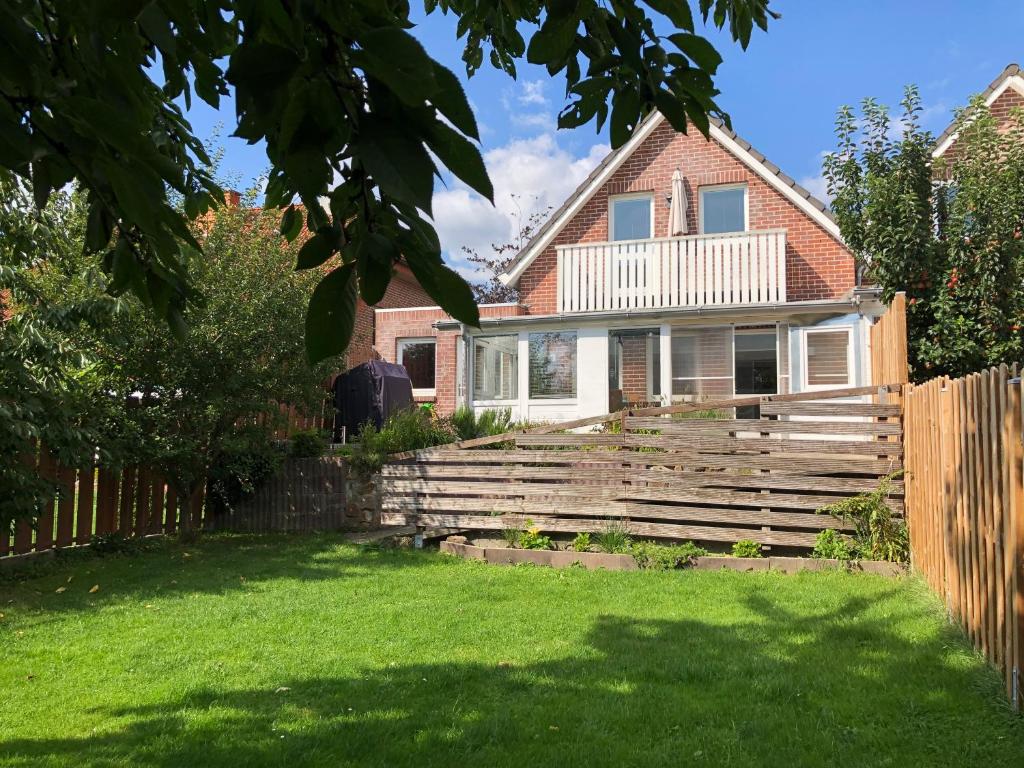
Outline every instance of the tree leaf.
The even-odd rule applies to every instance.
[[[474,145],[448,126],[439,121],[434,121],[427,138],[428,145],[437,155],[447,168],[468,185],[493,203],[493,187],[488,175],[483,159],[478,149]]]
[[[374,232],[366,234],[359,242],[356,252],[356,264],[359,281],[360,294],[365,302],[370,305],[375,305],[383,299],[392,275],[394,265],[400,256],[400,252],[394,242],[382,234]]]
[[[645,4],[657,12],[667,17],[675,27],[693,32],[694,28],[694,22],[689,5],[689,0],[643,0]]]
[[[377,118],[371,115],[364,119],[358,138],[354,145],[354,151],[383,191],[430,214],[435,168],[422,144],[404,133],[394,121]]]
[[[680,32],[668,35],[668,39],[702,69],[713,75],[722,61],[722,57],[708,40],[698,35]]]
[[[435,79],[435,64],[418,40],[406,31],[394,26],[374,28],[359,35],[358,39],[362,48],[355,58],[367,73],[383,83],[404,102],[412,106],[418,106],[438,92],[438,85]]]
[[[315,288],[311,297],[305,324],[305,337],[307,357],[312,365],[333,356],[343,353],[348,347],[354,329],[356,305],[356,282],[353,278],[354,264],[346,264],[329,273]]]
[[[456,319],[474,327],[479,327],[479,312],[471,288],[463,278],[444,264],[439,254],[430,254],[403,247],[402,251],[406,261],[423,289],[434,299],[443,310]]]
[[[544,64],[563,61],[568,55],[574,41],[578,22],[574,15],[571,19],[550,17],[532,37],[527,50],[527,61],[534,64]]]
[[[434,76],[438,86],[437,90],[431,98],[433,104],[458,130],[474,139],[479,140],[478,128],[473,114],[461,84],[455,74],[443,66],[434,62]]]
[[[331,239],[323,233],[318,233],[307,240],[300,249],[297,259],[296,270],[310,269],[321,265],[331,257],[335,250]]]
[[[289,206],[282,216],[280,226],[280,232],[289,242],[293,242],[301,231],[302,225],[302,217],[296,206]]]

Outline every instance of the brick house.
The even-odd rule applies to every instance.
[[[1024,72],[1018,64],[1011,63],[1003,71],[980,95],[993,116],[1001,127],[1009,124],[1011,110],[1024,109]],[[955,155],[955,147],[958,136],[955,130],[956,124],[954,120],[936,140],[932,155],[934,159],[944,158],[948,162],[953,162]]]
[[[435,307],[377,309],[375,346],[385,359],[407,365],[419,400],[433,400],[443,414],[464,403],[476,409],[510,408],[517,419],[556,421],[597,415],[629,405],[864,385],[870,381],[869,327],[883,311],[874,290],[857,287],[855,263],[826,207],[733,132],[713,124],[709,141],[699,134],[680,134],[655,112],[639,126],[628,143],[609,154],[514,259],[501,281],[519,287],[519,303],[481,306],[481,328],[464,327]]]

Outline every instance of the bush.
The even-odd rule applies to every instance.
[[[610,523],[606,529],[596,535],[596,544],[599,550],[609,554],[624,554],[629,552],[632,544],[632,540],[627,531],[625,524],[616,522]]]
[[[812,558],[823,559],[833,559],[845,561],[853,559],[853,553],[849,540],[833,529],[825,529],[818,534],[812,554]]]
[[[449,419],[452,427],[461,440],[465,440],[501,434],[513,430],[515,426],[511,417],[511,409],[485,410],[478,414],[473,408],[461,405]]]
[[[754,558],[759,558],[763,557],[760,546],[757,542],[750,540],[741,540],[733,544],[732,551],[733,557]]]
[[[448,419],[436,419],[432,413],[418,408],[399,412],[391,415],[379,431],[370,422],[363,426],[358,442],[353,447],[351,455],[351,467],[358,474],[366,478],[377,472],[387,460],[390,454],[426,448],[458,441],[459,437]]]
[[[706,555],[707,551],[692,542],[687,542],[680,544],[665,545],[647,541],[641,541],[633,543],[631,552],[639,567],[643,569],[660,570],[668,570],[685,567],[692,564],[696,557]]]
[[[856,555],[861,558],[904,563],[909,560],[909,537],[906,521],[894,515],[887,501],[893,490],[893,480],[902,473],[898,472],[883,478],[875,491],[848,498],[819,509],[819,513],[830,514],[841,521],[854,524],[855,529]]]
[[[209,470],[207,486],[207,502],[214,513],[229,510],[236,504],[253,494],[270,477],[280,469],[285,452],[275,443],[266,429],[253,426],[243,428],[223,441],[221,450],[216,456]]]
[[[576,535],[571,544],[571,550],[578,552],[586,552],[590,551],[592,545],[590,533],[585,532],[581,532]]]
[[[306,430],[297,432],[291,436],[291,442],[289,454],[292,458],[309,458],[322,456],[326,452],[328,444],[327,440],[320,430]]]

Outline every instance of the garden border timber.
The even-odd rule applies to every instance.
[[[512,440],[522,435],[542,435],[618,421],[623,422],[628,417],[660,416],[722,408],[730,408],[746,406],[763,406],[773,403],[787,403],[825,400],[846,397],[892,393],[900,394],[906,384],[900,383],[883,384],[784,394],[750,396],[636,409],[624,409],[614,412],[570,421],[553,423],[521,430],[515,430],[495,435],[469,439],[427,448],[390,454],[388,458],[392,461],[413,459],[433,451],[474,448]]]

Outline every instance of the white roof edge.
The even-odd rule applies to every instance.
[[[987,107],[991,105],[1010,88],[1014,89],[1022,96],[1024,96],[1024,77],[1019,73],[1015,73],[1007,76],[988,96],[984,102]],[[940,158],[959,137],[959,132],[953,132],[948,136],[933,150],[932,155],[933,159]]]
[[[500,274],[499,279],[503,285],[514,284],[525,270],[559,233],[564,225],[576,214],[631,155],[640,144],[648,137],[664,118],[659,112],[653,112],[651,118],[640,125],[638,129],[626,144],[616,151],[616,157],[594,177],[583,192],[576,197],[547,231],[531,245],[511,271]]]
[[[538,240],[533,243],[511,270],[498,276],[499,281],[505,286],[514,284],[540,253],[549,246],[565,225],[593,196],[624,163],[637,148],[665,118],[659,113],[655,112],[619,151],[617,157],[605,167],[559,216],[549,229]],[[843,245],[841,233],[835,221],[812,204],[739,144],[724,130],[712,122],[709,135],[814,221]]]

